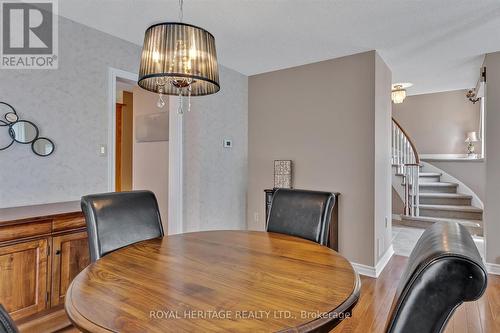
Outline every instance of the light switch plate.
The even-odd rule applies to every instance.
[[[98,152],[99,156],[103,157],[106,156],[107,150],[107,146],[104,144],[100,144],[99,146],[99,150]]]

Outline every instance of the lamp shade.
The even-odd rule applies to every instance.
[[[477,134],[474,130],[474,132],[468,132],[467,135],[465,142],[475,142],[479,141],[478,138]]]
[[[184,23],[174,23],[166,22],[153,25],[146,30],[140,64],[138,85],[147,90],[161,94],[172,95],[191,95],[196,96],[213,94],[220,90],[218,67],[214,36],[203,28]]]

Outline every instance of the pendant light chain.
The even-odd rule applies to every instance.
[[[179,0],[179,22],[183,22],[183,0]]]

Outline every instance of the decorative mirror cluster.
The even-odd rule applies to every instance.
[[[39,129],[35,124],[27,120],[21,120],[16,111],[10,104],[4,102],[0,102],[0,116],[2,117],[0,120],[0,127],[5,127],[7,131],[1,131],[0,140],[0,151],[8,148],[16,142],[22,144],[31,144],[31,148],[34,153],[39,156],[48,156],[52,154],[55,148],[54,143],[48,138],[39,136]]]

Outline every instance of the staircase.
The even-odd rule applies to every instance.
[[[393,118],[392,148],[393,154],[392,160],[394,173],[399,182],[393,182],[393,186],[402,186],[404,190],[405,213],[401,217],[401,224],[414,227],[425,228],[437,222],[457,222],[465,226],[473,235],[483,236],[483,210],[472,205],[472,195],[458,193],[459,184],[441,181],[442,173],[432,172],[426,172],[425,168],[421,163],[414,145],[406,133]]]

